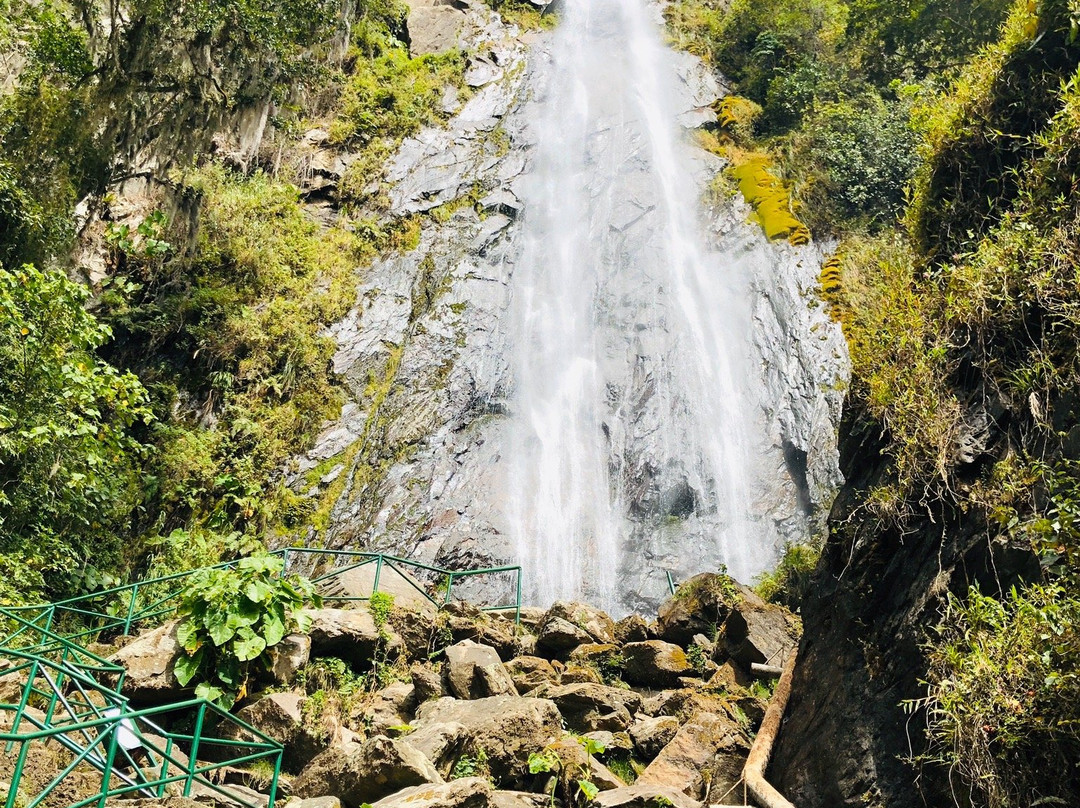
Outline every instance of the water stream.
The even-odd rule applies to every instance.
[[[749,360],[750,305],[746,256],[720,253],[702,226],[700,170],[678,122],[676,56],[663,45],[654,9],[641,0],[569,0],[551,46],[549,66],[538,90],[537,145],[531,172],[521,185],[525,210],[522,253],[512,279],[511,325],[514,379],[514,441],[508,509],[516,558],[529,572],[528,602],[584,597],[619,613],[634,604],[621,603],[618,581],[674,571],[679,575],[725,564],[738,579],[749,580],[775,557],[775,546],[751,518],[760,434],[760,370]]]

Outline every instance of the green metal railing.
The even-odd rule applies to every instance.
[[[77,808],[93,805],[104,808],[108,799],[123,796],[164,797],[169,786],[189,797],[195,789],[208,789],[249,808],[274,808],[283,746],[209,701],[198,698],[136,711],[121,693],[126,670],[86,649],[85,644],[105,636],[129,635],[137,625],[173,614],[195,569],[52,603],[0,609],[0,621],[6,633],[0,640],[0,656],[9,663],[0,676],[24,681],[18,703],[0,703],[0,715],[10,716],[10,729],[0,734],[5,755],[18,751],[6,796],[0,791],[3,808],[39,808],[76,769],[100,774],[100,789],[66,807]],[[326,602],[368,601],[391,572],[435,606],[452,602],[454,584],[480,576],[502,576],[513,595],[512,603],[482,605],[484,611],[512,611],[519,622],[521,606],[521,567],[505,566],[474,570],[450,570],[388,555],[355,551],[291,547],[274,552],[283,558],[283,575],[306,563],[311,579],[323,590],[356,569],[375,565],[368,594],[326,595]],[[214,780],[213,772],[262,760],[270,762],[273,772],[266,806],[250,803]],[[47,748],[68,756],[55,776],[33,794],[23,793],[24,775],[34,760],[34,750]],[[190,734],[166,730],[158,722],[174,713],[194,721]],[[141,766],[122,739],[134,740],[146,762]],[[199,759],[216,746],[213,757],[227,760],[208,763]],[[217,737],[210,732],[212,723],[231,737]],[[435,578],[429,591],[418,578]],[[237,562],[232,560],[208,569],[229,568]]]
[[[5,755],[15,754],[14,768],[3,799],[4,808],[38,808],[75,770],[98,772],[100,786],[88,796],[67,803],[70,808],[94,805],[103,808],[109,798],[127,795],[162,798],[171,784],[184,796],[208,789],[249,808],[265,808],[218,783],[211,773],[265,759],[273,767],[266,806],[273,806],[281,767],[282,745],[204,698],[136,710],[120,692],[125,668],[102,659],[64,638],[41,628],[32,652],[7,647],[0,650],[11,664],[2,675],[25,680],[17,703],[0,703],[0,712],[8,714],[9,730],[0,733]],[[48,782],[40,785],[40,778],[25,778],[26,771],[41,764],[34,754],[36,748],[59,770]],[[172,714],[182,718],[193,717],[194,725],[190,734],[165,729],[158,722]],[[0,609],[9,620],[21,621],[25,630],[30,624],[8,610]],[[204,762],[207,751],[217,748],[214,762]],[[216,723],[212,734],[209,719]]]
[[[512,575],[513,602],[482,606],[482,610],[503,612],[513,610],[516,622],[520,622],[521,596],[521,568],[517,565],[511,565],[471,570],[451,570],[389,555],[355,551],[294,547],[276,551],[284,556],[287,571],[290,559],[306,556],[310,557],[317,563],[320,558],[332,557],[336,560],[346,559],[345,565],[310,578],[317,584],[324,584],[349,572],[366,566],[375,565],[372,592],[378,592],[384,569],[395,572],[409,585],[435,606],[451,603],[453,597],[453,587],[455,583],[479,576]],[[419,584],[412,571],[418,571],[441,577],[438,588],[439,596],[434,595]],[[370,599],[369,594],[359,596],[327,597],[327,601],[362,601]]]
[[[8,608],[3,611],[16,613],[24,618],[22,626],[0,639],[0,648],[14,646],[18,637],[33,627],[55,632],[68,640],[90,642],[111,634],[127,635],[139,624],[172,614],[184,592],[186,580],[201,570],[196,569],[125,585],[52,603]],[[520,620],[521,594],[521,567],[516,565],[469,570],[451,570],[385,554],[300,547],[289,547],[272,552],[285,560],[284,573],[290,571],[290,561],[309,558],[313,581],[325,588],[328,583],[364,566],[375,565],[372,593],[358,596],[326,596],[326,602],[365,601],[378,590],[384,570],[393,570],[421,595],[436,606],[451,602],[455,583],[481,576],[509,576],[508,587],[513,593],[513,600],[507,603],[482,606],[485,611],[513,611],[516,622]],[[413,571],[440,577],[439,596],[424,589],[413,575]],[[344,564],[323,572],[318,569],[320,561],[334,563],[343,560]],[[235,560],[203,569],[223,569],[235,565]]]

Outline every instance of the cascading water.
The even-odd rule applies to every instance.
[[[774,559],[773,541],[751,519],[758,444],[760,372],[749,359],[750,303],[742,257],[717,253],[699,223],[701,188],[689,147],[678,125],[676,56],[661,44],[660,30],[644,0],[569,0],[549,54],[551,63],[539,90],[533,167],[521,187],[526,209],[522,251],[511,278],[515,437],[509,513],[514,548],[527,573],[529,602],[585,597],[618,613],[636,605],[620,597],[619,580],[661,575],[665,568],[682,575],[726,564],[733,575],[746,581]]]

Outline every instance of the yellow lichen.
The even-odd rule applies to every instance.
[[[746,200],[754,209],[754,218],[762,228],[767,238],[773,240],[785,238],[794,245],[806,244],[810,239],[809,229],[797,219],[792,210],[793,206],[790,191],[784,182],[769,171],[773,162],[767,155],[756,153],[745,153],[727,169],[737,182],[740,191]],[[734,158],[733,150],[729,150],[729,154]]]

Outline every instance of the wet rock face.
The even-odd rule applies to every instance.
[[[535,130],[536,106],[551,66],[545,37],[526,39],[478,2],[413,1],[408,22],[413,50],[440,48],[452,39],[472,53],[465,75],[472,95],[463,104],[450,92],[446,104],[457,112],[445,129],[426,129],[405,141],[383,171],[392,216],[439,210],[439,216],[426,220],[416,249],[385,258],[358,276],[356,304],[345,318],[327,329],[339,348],[332,362],[350,394],[338,420],[327,425],[312,449],[288,470],[287,481],[299,494],[334,500],[320,542],[326,546],[380,550],[453,567],[478,567],[513,562],[510,463],[516,448],[508,317],[515,263],[522,253],[523,185],[541,132]],[[753,492],[754,528],[764,542],[804,539],[839,483],[833,442],[846,363],[842,339],[822,306],[812,307],[821,255],[817,248],[768,243],[746,220],[746,207],[736,203],[710,211],[706,226],[718,252],[755,257],[753,334],[755,360],[766,370],[760,420],[769,445],[761,453],[768,484]],[[666,463],[664,424],[673,417],[655,391],[659,369],[631,365],[629,375],[612,384],[611,400],[629,409],[627,434],[606,433],[612,441],[610,471],[625,494],[625,562],[617,572],[624,598],[615,615],[652,608],[667,595],[666,569],[680,581],[716,563],[715,520],[706,504],[708,486],[678,464]],[[699,61],[685,54],[678,56],[680,121],[688,128],[716,119],[709,105],[726,91]],[[640,312],[629,304],[639,279],[625,278],[626,289],[610,289],[603,317],[616,343],[653,338],[639,331]],[[626,250],[647,249],[655,226],[646,191],[626,200],[620,221]],[[319,154],[310,192],[333,198],[331,185],[344,172],[349,157],[322,152],[328,147],[315,136],[312,146]],[[505,578],[455,582],[455,596],[505,601],[513,596],[512,582]],[[704,188],[720,167],[716,158],[700,153],[700,184]]]

